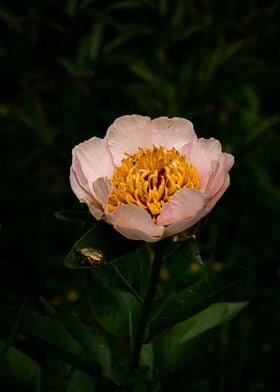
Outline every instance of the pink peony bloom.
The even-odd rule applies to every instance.
[[[86,203],[91,214],[98,220],[103,219],[110,224],[120,233],[129,239],[155,242],[190,228],[210,211],[228,187],[230,182],[228,173],[234,162],[234,156],[222,152],[220,141],[213,138],[207,139],[197,138],[191,122],[185,119],[161,117],[152,120],[148,117],[137,115],[128,115],[117,118],[107,131],[104,139],[94,137],[74,147],[72,165],[70,171],[70,181],[72,189],[81,202]]]

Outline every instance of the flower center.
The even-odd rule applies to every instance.
[[[178,190],[184,188],[189,188],[200,189],[200,178],[196,170],[192,164],[188,164],[186,158],[182,155],[174,148],[170,149],[161,146],[152,148],[140,148],[137,153],[129,155],[121,161],[121,165],[116,167],[114,171],[112,181],[113,189],[108,202],[108,212],[112,212],[118,207],[125,204],[133,204],[143,208],[149,212],[155,222],[163,205],[168,202],[174,193]]]

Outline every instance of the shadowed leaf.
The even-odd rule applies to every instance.
[[[33,359],[27,355],[18,350],[14,347],[10,346],[6,355],[4,363],[2,364],[0,382],[3,388],[6,383],[6,390],[10,390],[7,386],[19,387],[21,386],[22,390],[28,390],[36,392],[40,391],[41,375],[41,368],[39,364]],[[0,339],[0,351],[4,347],[6,343]]]
[[[135,241],[129,240],[124,237],[115,231],[113,227],[103,222],[97,222],[84,236],[77,241],[73,248],[68,255],[65,261],[65,265],[70,268],[91,268],[91,265],[83,265],[79,259],[78,254],[80,249],[90,247],[98,250],[103,252],[106,259],[106,263],[110,263],[119,259],[126,255],[130,252],[142,245],[142,241]]]
[[[210,275],[202,279],[198,282],[178,293],[174,293],[169,295],[165,298],[158,301],[152,313],[149,325],[147,330],[149,339],[157,333],[178,323],[192,316],[196,313],[202,310],[212,302],[216,298],[233,286],[245,281],[253,275],[252,271],[241,268],[228,268],[212,275]]]
[[[211,339],[215,336],[220,329],[221,326],[228,322],[247,306],[249,302],[229,303],[224,302],[213,304],[198,314],[183,322],[178,324],[165,334],[162,346],[161,361],[161,367],[160,372],[162,378],[166,378],[172,373],[181,367],[203,348],[208,344]]]

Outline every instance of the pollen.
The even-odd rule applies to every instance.
[[[150,148],[139,148],[138,152],[134,154],[129,154],[121,161],[121,165],[116,167],[114,171],[112,181],[113,189],[109,198],[108,205],[109,212],[113,212],[117,207],[127,204],[134,204],[146,210],[152,217],[155,223],[163,205],[169,201],[176,191],[185,188],[200,189],[200,178],[194,166],[186,161],[188,160],[174,148],[170,149],[161,146]]]

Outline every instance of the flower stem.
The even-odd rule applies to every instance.
[[[146,326],[150,313],[155,295],[159,277],[162,262],[163,258],[163,245],[161,241],[160,241],[155,244],[155,250],[153,264],[151,273],[150,280],[145,299],[143,304],[142,313],[140,318],[137,332],[133,350],[131,364],[131,369],[137,368],[139,364],[140,356],[142,345],[145,339],[145,330]]]

